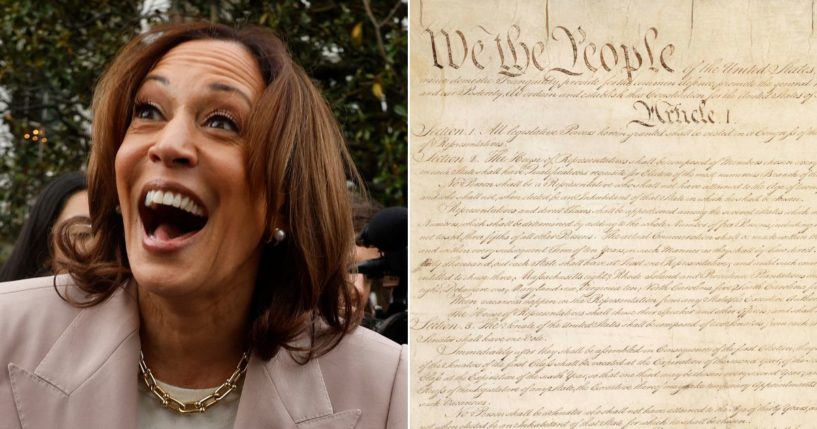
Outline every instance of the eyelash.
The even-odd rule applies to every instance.
[[[137,99],[134,104],[133,113],[133,118],[146,119],[151,119],[149,118],[140,117],[139,115],[144,112],[146,108],[151,108],[162,117],[161,111],[158,105],[152,101],[148,100],[141,100]]]
[[[214,118],[221,117],[229,121],[232,127],[236,133],[240,131],[237,118],[233,114],[228,111],[221,109],[209,113],[204,121],[205,124]]]

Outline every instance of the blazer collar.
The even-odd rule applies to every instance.
[[[18,414],[22,428],[61,427],[107,427],[136,428],[137,382],[136,372],[139,347],[138,330],[139,324],[135,300],[125,288],[116,291],[106,302],[93,307],[82,309],[35,368],[28,368],[10,362],[8,369]],[[69,286],[65,292],[70,293],[74,288]]]

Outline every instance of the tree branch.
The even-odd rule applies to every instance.
[[[382,39],[382,36],[378,22],[371,9],[370,0],[362,0],[366,13],[370,20],[374,28],[375,32],[378,49],[380,54],[384,60],[388,68],[391,62],[389,60],[386,54]]]
[[[394,15],[399,9],[402,4],[402,0],[397,0],[395,4],[391,10],[388,14],[380,23],[381,27],[387,23]]]

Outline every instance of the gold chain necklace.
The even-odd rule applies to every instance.
[[[172,397],[162,388],[157,384],[156,380],[151,371],[147,366],[142,352],[140,350],[140,356],[139,365],[142,377],[146,385],[153,395],[161,402],[163,406],[172,410],[180,414],[199,413],[203,413],[210,407],[224,398],[237,388],[237,382],[245,372],[249,361],[250,352],[249,350],[243,354],[235,370],[232,374],[222,385],[215,389],[212,393],[197,401],[187,402],[182,402]]]

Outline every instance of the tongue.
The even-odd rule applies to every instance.
[[[174,225],[165,223],[161,223],[156,229],[154,233],[155,237],[160,240],[165,241],[170,240],[177,237],[181,234],[181,230]]]

